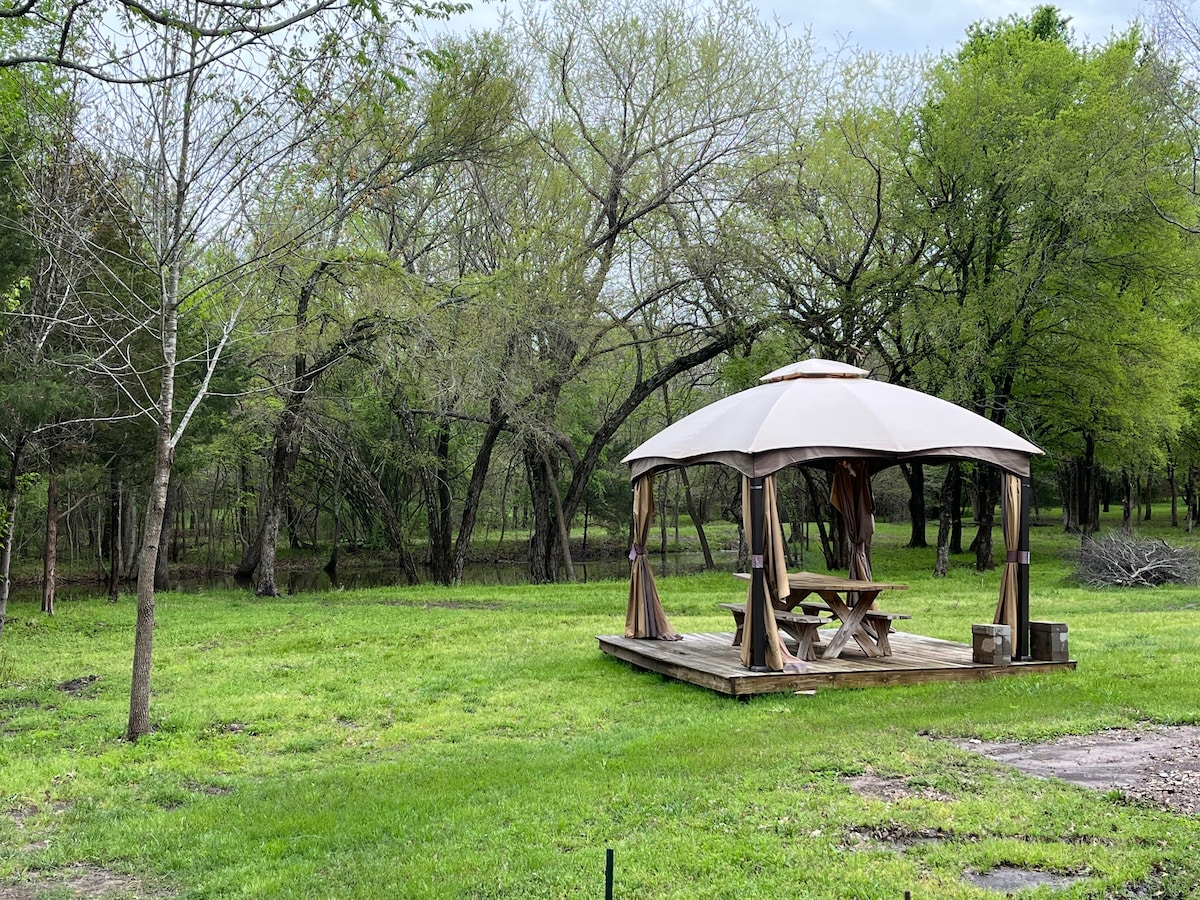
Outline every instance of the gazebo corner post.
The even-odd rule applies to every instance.
[[[1020,517],[1018,543],[1017,588],[1016,619],[1017,625],[1013,646],[1014,655],[1019,660],[1027,660],[1031,659],[1030,646],[1030,520],[1032,483],[1030,475],[1020,475],[1019,479],[1020,485]]]
[[[766,586],[764,562],[765,549],[764,480],[760,475],[750,479],[750,518],[749,529],[751,556],[751,661],[750,670],[754,672],[765,672],[769,670],[766,664]]]

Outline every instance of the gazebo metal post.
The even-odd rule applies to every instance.
[[[1017,599],[1016,610],[1017,626],[1013,649],[1015,657],[1020,660],[1030,660],[1029,622],[1030,580],[1030,515],[1032,484],[1030,476],[1022,475],[1020,479],[1020,518],[1018,542],[1017,589]]]
[[[751,559],[751,671],[760,672],[768,671],[766,664],[766,591],[764,560],[765,537],[764,516],[764,477],[753,477],[750,481],[750,519],[749,528]]]

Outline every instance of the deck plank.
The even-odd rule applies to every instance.
[[[671,642],[631,639],[615,635],[602,635],[597,638],[601,651],[637,667],[732,696],[832,688],[919,684],[946,681],[965,681],[1075,669],[1077,662],[1017,662],[1005,667],[974,664],[970,646],[947,640],[902,632],[891,633],[892,656],[871,659],[856,648],[835,659],[807,661],[805,674],[753,673],[741,665],[740,650],[732,646],[733,632],[683,634],[681,641]]]

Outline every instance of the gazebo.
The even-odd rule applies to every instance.
[[[832,500],[844,515],[851,544],[850,579],[871,579],[865,548],[874,527],[870,486],[871,473],[905,461],[934,463],[962,460],[985,462],[1004,472],[1003,513],[1006,556],[994,623],[1011,626],[1014,659],[1029,659],[1029,512],[1031,458],[1043,451],[1016,434],[968,410],[928,394],[869,378],[864,369],[823,359],[811,359],[776,370],[760,379],[765,383],[717,401],[665,428],[626,456],[634,486],[634,545],[625,637],[666,640],[678,639],[663,611],[644,548],[653,518],[653,478],[659,471],[705,463],[726,464],[743,474],[743,512],[750,546],[751,568],[741,663],[753,672],[781,671],[790,661],[769,611],[770,596],[786,596],[788,587],[781,528],[775,504],[774,474],[788,466],[807,464],[833,469]]]

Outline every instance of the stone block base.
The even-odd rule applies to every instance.
[[[1030,650],[1032,658],[1039,661],[1062,662],[1069,662],[1068,639],[1068,629],[1066,623],[1052,622],[1030,621]]]
[[[973,663],[997,666],[1007,666],[1011,664],[1012,647],[1011,642],[1011,628],[1007,625],[985,624],[974,624],[972,630]]]

